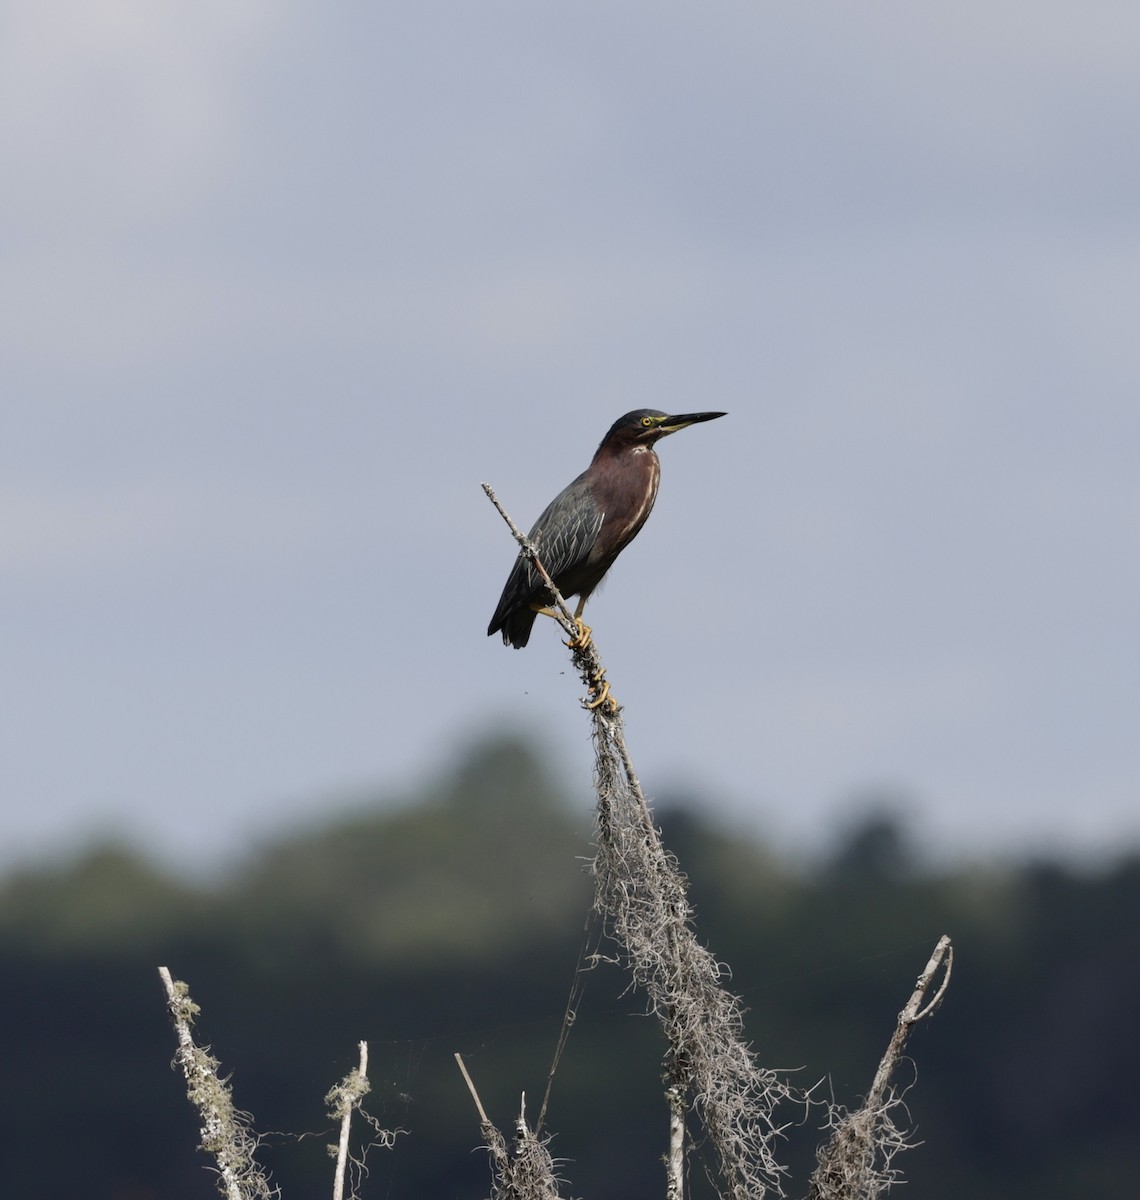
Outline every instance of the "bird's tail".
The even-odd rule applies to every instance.
[[[526,605],[507,614],[497,627],[493,622],[487,633],[491,634],[501,629],[504,644],[520,649],[527,645],[536,618],[538,614]]]

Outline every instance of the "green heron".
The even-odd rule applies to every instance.
[[[585,604],[623,549],[635,538],[651,512],[659,486],[660,464],[653,445],[663,437],[689,426],[727,415],[719,411],[673,415],[650,409],[638,409],[619,418],[603,438],[588,468],[552,501],[530,531],[529,538],[538,551],[538,557],[563,597],[580,596],[574,615],[579,627],[578,637],[569,644],[583,647],[588,644],[590,630],[581,619]],[[519,648],[526,646],[537,614],[558,615],[552,608],[553,596],[525,555],[519,553],[488,628],[488,636],[501,630],[504,643]]]

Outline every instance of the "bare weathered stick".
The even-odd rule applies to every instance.
[[[866,1100],[867,1107],[881,1104],[887,1087],[900,1059],[911,1028],[919,1021],[933,1016],[941,1004],[949,984],[953,965],[953,949],[950,937],[944,934],[939,940],[926,966],[917,981],[914,991],[898,1017],[895,1031],[881,1060]],[[934,996],[926,1004],[926,995],[932,982],[944,962],[944,969],[942,981]]]
[[[218,1075],[219,1062],[204,1048],[195,1044],[192,1034],[193,1021],[199,1010],[190,997],[187,984],[173,979],[168,967],[158,967],[167,997],[167,1003],[178,1041],[176,1060],[186,1079],[188,1097],[199,1113],[201,1148],[212,1155],[217,1162],[219,1188],[228,1200],[269,1200],[277,1194],[254,1159],[257,1141],[250,1131],[248,1117],[235,1108],[230,1087]]]
[[[472,1079],[460,1053],[455,1051],[454,1057],[470,1093],[479,1116],[481,1133],[492,1159],[492,1171],[495,1178],[505,1180],[509,1178],[511,1166],[504,1139],[500,1131],[490,1120],[483,1106]]]
[[[531,1132],[525,1120],[525,1092],[516,1126],[513,1153],[508,1153],[505,1139],[497,1127],[488,1118],[471,1077],[460,1054],[456,1052],[454,1056],[471,1095],[480,1119],[481,1132],[491,1157],[494,1183],[493,1195],[501,1200],[559,1200],[556,1172],[548,1148],[547,1141]]]
[[[350,1126],[353,1112],[358,1109],[364,1096],[368,1094],[371,1086],[367,1078],[368,1052],[367,1042],[361,1041],[359,1045],[359,1063],[357,1068],[351,1072],[329,1092],[325,1099],[331,1119],[340,1119],[340,1134],[336,1154],[333,1200],[343,1200],[346,1169],[349,1159]]]
[[[474,1102],[482,1125],[487,1125],[491,1123],[484,1109],[472,1079],[459,1052],[455,1052],[454,1057]]]
[[[910,1145],[906,1131],[898,1127],[891,1114],[904,1103],[891,1084],[912,1027],[920,1021],[933,1016],[941,1004],[949,983],[953,961],[953,948],[949,936],[941,936],[908,1001],[899,1014],[895,1028],[862,1106],[852,1114],[835,1105],[831,1111],[832,1138],[818,1153],[818,1164],[810,1182],[810,1200],[874,1200],[899,1179],[891,1164],[895,1155]],[[933,997],[927,1002],[927,993],[941,969],[943,978]]]
[[[667,1179],[666,1200],[683,1200],[684,1190],[685,1098],[681,1088],[674,1085],[668,1088],[666,1094],[670,1116],[669,1126],[670,1130],[669,1149],[666,1157]]]

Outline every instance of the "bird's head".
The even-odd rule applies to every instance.
[[[621,448],[651,446],[661,438],[692,425],[728,415],[723,412],[707,412],[672,415],[653,409],[638,409],[625,414],[616,421],[602,440],[601,447]]]

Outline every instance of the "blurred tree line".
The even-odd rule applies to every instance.
[[[505,740],[478,747],[454,772],[402,806],[374,805],[268,848],[211,887],[173,878],[127,848],[104,845],[65,865],[15,872],[0,883],[0,1195],[105,1200],[195,1200],[215,1194],[180,1077],[170,1067],[174,1047],[155,967],[168,964],[204,1008],[198,1035],[211,1043],[266,1142],[261,1156],[289,1197],[329,1195],[331,1124],[323,1114],[324,1093],[355,1064],[357,1040],[368,1039],[373,1093],[365,1104],[386,1126],[406,1129],[395,1149],[373,1152],[364,1197],[483,1198],[489,1178],[475,1114],[451,1053],[464,1053],[491,1118],[508,1130],[524,1089],[534,1118],[580,956],[589,941],[590,789],[581,786],[578,812],[527,746]],[[795,869],[758,843],[715,829],[692,804],[657,813],[669,845],[690,877],[701,935],[733,972],[731,988],[745,999],[749,1036],[760,1059],[853,1104],[867,1087],[915,976],[943,931],[955,939],[955,973],[943,1011],[915,1031],[909,1047],[918,1080],[907,1101],[922,1146],[899,1159],[913,1195],[929,1200],[1132,1195],[1140,1172],[1140,1105],[1129,1083],[1140,1071],[1140,857],[1136,853],[1095,874],[1044,861],[999,869],[921,870],[901,827],[886,816],[868,816],[813,870]],[[548,1122],[573,1195],[593,1200],[659,1200],[667,1119],[659,1080],[662,1045],[623,977],[605,964],[586,973],[567,1050],[553,1082]],[[789,1195],[803,1195],[821,1112],[788,1131]],[[692,1186],[702,1194],[698,1151]]]

